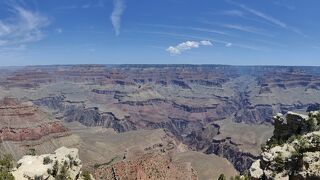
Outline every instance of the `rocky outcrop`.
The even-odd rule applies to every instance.
[[[17,168],[13,169],[12,173],[16,180],[28,180],[49,179],[62,179],[81,180],[82,178],[81,173],[82,163],[79,157],[78,153],[78,149],[73,148],[69,149],[65,147],[58,148],[53,154],[45,154],[38,156],[25,156],[17,162]]]
[[[189,85],[183,81],[177,80],[172,80],[171,83],[175,85],[179,86],[184,89],[191,89]]]
[[[193,107],[186,105],[178,104],[174,102],[173,103],[173,107],[179,109],[180,109],[187,112],[194,113],[200,113],[207,112],[211,110],[216,109],[218,105],[216,105],[209,107]]]
[[[270,105],[257,105],[253,107],[251,106],[247,106],[240,110],[235,114],[235,121],[238,122],[245,122],[249,123],[250,122],[254,124],[255,123],[257,123],[257,120],[260,119],[265,119],[264,123],[270,123],[273,112],[272,106]]]
[[[275,128],[273,137],[268,141],[266,146],[263,147],[263,151],[261,155],[261,158],[253,163],[250,169],[250,174],[253,179],[320,179],[320,162],[319,158],[320,152],[320,114],[319,110],[314,112],[310,112],[308,116],[290,112],[284,117],[280,114],[275,117]]]
[[[218,140],[214,140],[210,143],[211,145],[206,149],[205,153],[210,154],[214,154],[218,155],[227,159],[234,165],[235,169],[239,171],[240,172],[245,172],[251,165],[254,161],[258,159],[259,158],[249,153],[244,152],[239,148],[237,144],[233,142],[230,138],[225,138],[227,139]]]
[[[310,104],[307,108],[307,112],[316,111],[320,110],[320,104],[318,103],[314,103],[316,104]]]

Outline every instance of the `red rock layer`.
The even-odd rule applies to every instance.
[[[69,130],[65,127],[59,122],[48,122],[50,123],[45,123],[33,128],[11,128],[9,127],[0,129],[0,142],[3,141],[19,141],[34,140],[38,140],[45,136],[52,134],[56,134],[56,136],[60,136],[60,135],[55,133],[63,133],[68,131]]]
[[[98,168],[94,171],[94,175],[95,179],[100,180],[108,180],[114,179],[123,180],[125,179],[130,180],[134,180],[138,179],[143,180],[160,180],[173,179],[182,180],[187,179],[196,180],[197,178],[196,172],[192,169],[191,165],[185,164],[176,164],[172,162],[170,158],[166,155],[154,154],[146,154],[141,157],[134,160],[126,161],[125,160],[112,165],[108,165],[102,166]]]

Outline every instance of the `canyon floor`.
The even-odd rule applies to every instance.
[[[69,66],[36,66],[11,68],[1,71],[0,86],[0,99],[17,99],[22,105],[3,103],[0,108],[3,115],[0,121],[0,128],[9,129],[20,133],[19,138],[6,131],[1,136],[1,152],[10,152],[17,160],[32,147],[39,153],[49,153],[61,146],[77,147],[85,167],[102,177],[104,172],[109,172],[110,168],[115,169],[118,176],[128,175],[128,171],[143,171],[142,175],[153,174],[142,167],[144,161],[146,165],[155,164],[158,169],[172,167],[170,172],[173,177],[176,173],[189,174],[191,179],[196,176],[200,179],[212,179],[223,173],[230,176],[245,172],[258,157],[261,145],[273,134],[272,116],[278,113],[285,113],[289,111],[304,112],[320,103],[320,67],[246,67],[210,65],[71,65]],[[22,123],[18,126],[6,123],[10,118]],[[56,123],[57,125],[48,127],[41,124]],[[36,124],[32,124],[31,117],[37,117]],[[167,177],[159,171],[161,177]],[[19,112],[12,115],[12,111]]]

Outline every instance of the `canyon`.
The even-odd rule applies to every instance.
[[[112,167],[122,168],[124,162],[120,157],[130,152],[129,165],[139,168],[141,164],[159,161],[158,169],[162,169],[168,163],[174,173],[176,168],[196,174],[201,180],[228,172],[228,177],[247,171],[252,163],[259,158],[261,151],[260,147],[272,136],[274,119],[272,118],[275,113],[287,113],[288,111],[305,112],[317,107],[320,100],[320,67],[235,66],[213,65],[62,65],[60,66],[35,66],[8,68],[1,72],[0,85],[0,98],[5,100],[0,105],[1,118],[0,123],[1,149],[13,153],[18,160],[28,148],[34,148],[41,153],[51,153],[60,146],[77,147],[84,167],[94,171],[94,164],[104,164],[111,161],[110,166],[101,166],[97,174],[102,171],[109,172]],[[185,159],[189,159],[192,166],[181,165],[181,153]],[[222,166],[227,168],[220,168],[208,161],[221,162]],[[214,174],[208,174],[206,168],[218,169]],[[204,158],[198,158],[201,163],[191,157],[196,155]],[[203,163],[212,165],[208,167],[199,166]],[[97,154],[104,157],[98,159]],[[119,176],[124,173],[120,169]]]

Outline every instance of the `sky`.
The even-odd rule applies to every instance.
[[[293,65],[320,66],[320,0],[314,0],[0,0],[0,66],[44,65],[59,64],[216,64],[239,65]]]

